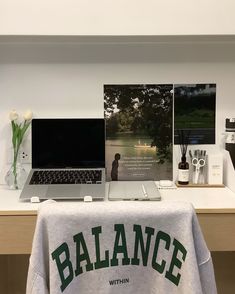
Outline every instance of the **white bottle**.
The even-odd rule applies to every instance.
[[[218,154],[209,154],[208,157],[208,184],[213,185],[219,185],[223,184],[223,155],[220,153],[216,153]]]

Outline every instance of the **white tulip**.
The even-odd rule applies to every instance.
[[[11,121],[13,121],[17,120],[19,116],[17,112],[14,110],[13,110],[9,113],[9,117]]]
[[[33,114],[31,110],[27,110],[24,114],[23,116],[24,120],[27,120],[28,121],[32,119]]]

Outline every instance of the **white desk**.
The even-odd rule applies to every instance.
[[[204,236],[208,246],[211,251],[235,251],[235,194],[229,188],[179,188],[173,189],[160,190],[162,201],[184,201],[191,202],[195,208]],[[38,204],[21,202],[19,200],[20,191],[7,190],[4,186],[0,186],[0,254],[30,254],[32,241],[37,215]],[[79,201],[73,202],[79,205]]]

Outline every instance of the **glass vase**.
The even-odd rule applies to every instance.
[[[7,184],[9,188],[14,190],[21,189],[22,189],[27,178],[27,173],[19,159],[19,156],[17,156],[13,162],[5,177],[6,184]]]

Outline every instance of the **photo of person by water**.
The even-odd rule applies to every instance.
[[[129,180],[154,180],[167,179],[172,180],[172,127],[173,105],[173,84],[142,84],[134,85],[104,85],[104,103],[106,126],[106,181]]]
[[[118,161],[119,161],[121,157],[119,153],[116,153],[114,157],[114,159],[112,163],[111,177],[112,181],[117,181],[118,179],[118,168],[119,164]]]

